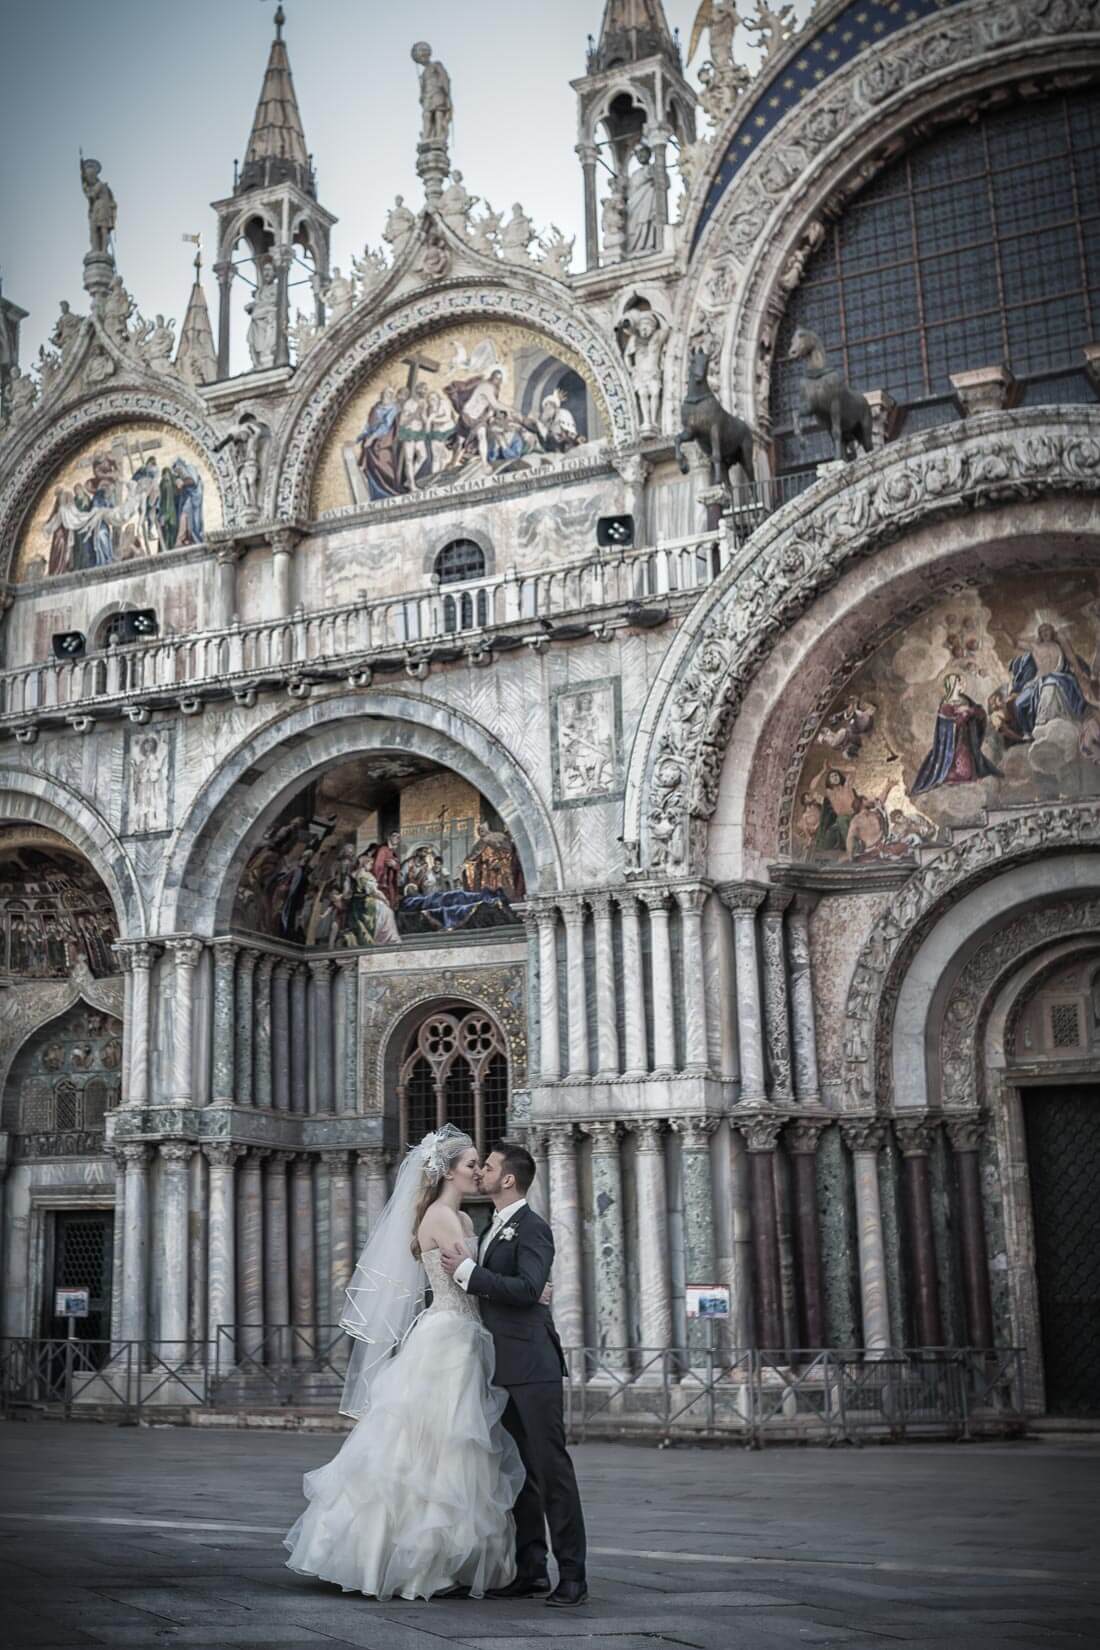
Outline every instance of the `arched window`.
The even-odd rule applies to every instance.
[[[857,390],[885,389],[903,409],[903,434],[958,417],[949,376],[971,368],[1005,364],[1017,378],[1023,403],[1093,401],[1080,351],[1100,330],[1100,97],[1084,90],[983,115],[911,150],[891,165],[830,224],[788,306],[776,340],[771,383],[771,407],[780,469],[796,468],[833,455],[828,437],[814,434],[801,449],[790,432],[803,366],[787,359],[793,333],[800,325],[820,335],[829,359]]]
[[[480,1153],[506,1132],[508,1105],[508,1073],[506,1044],[493,1018],[478,1009],[464,1014],[460,1011],[433,1012],[416,1028],[408,1042],[398,1078],[401,1143],[417,1141],[423,1134],[448,1122],[472,1135]]]
[[[483,578],[486,572],[485,555],[480,545],[469,539],[457,539],[447,544],[436,556],[434,571],[440,585],[459,584]],[[476,592],[464,591],[443,597],[444,630],[449,634],[483,626],[488,622],[487,593],[483,589]]]

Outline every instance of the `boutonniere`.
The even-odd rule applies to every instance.
[[[498,1236],[501,1241],[511,1241],[517,1236],[515,1226],[507,1226],[502,1229]]]

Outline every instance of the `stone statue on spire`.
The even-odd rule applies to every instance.
[[[420,69],[420,100],[422,116],[421,143],[447,145],[453,117],[450,78],[442,63],[432,58],[430,44],[418,41],[411,49],[411,58]]]
[[[102,166],[97,160],[80,156],[80,172],[82,188],[88,203],[90,249],[93,254],[110,255],[110,238],[117,225],[117,205],[112,191],[102,176]]]

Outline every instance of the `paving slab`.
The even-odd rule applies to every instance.
[[[657,1449],[637,1444],[586,1444],[574,1451],[586,1509],[591,1553],[590,1603],[575,1612],[555,1612],[537,1601],[369,1601],[286,1571],[281,1536],[301,1510],[301,1476],[332,1456],[335,1440],[323,1434],[117,1427],[84,1423],[0,1424],[0,1650],[171,1650],[318,1650],[583,1650],[790,1650],[797,1644],[852,1650],[1094,1650],[1100,1639],[1100,1564],[1094,1511],[1100,1489],[1100,1443],[1083,1436],[1014,1444],[928,1445],[862,1451]]]

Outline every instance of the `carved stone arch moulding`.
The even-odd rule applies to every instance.
[[[1100,950],[1100,896],[1086,899],[1066,899],[1022,912],[999,929],[971,957],[951,988],[938,1025],[941,1100],[945,1108],[966,1110],[982,1105],[985,1100],[984,1044],[987,1026],[995,1001],[1007,983],[1029,960],[1066,940],[1091,938]],[[1040,987],[1042,979],[1067,963],[1064,951],[1030,981],[1013,1006],[1006,1024],[1005,1048],[1007,1052],[1022,1007]]]
[[[525,970],[522,964],[503,966],[445,969],[429,980],[405,973],[380,979],[369,975],[364,978],[360,1039],[363,1052],[363,1081],[364,1111],[381,1115],[394,1097],[386,1094],[386,1071],[391,1059],[393,1037],[406,1028],[413,1012],[456,999],[488,1014],[498,1025],[508,1047],[511,1093],[526,1085],[528,1060]]]
[[[987,415],[958,425],[926,431],[887,447],[825,477],[766,521],[688,617],[662,662],[638,726],[626,788],[624,836],[641,845],[643,865],[677,874],[701,874],[706,861],[706,822],[715,810],[726,747],[749,684],[780,638],[819,595],[836,583],[849,565],[920,526],[960,511],[1063,493],[1094,494],[1100,490],[1100,413],[1090,408],[1066,406]]]
[[[737,171],[720,203],[710,214],[694,248],[666,358],[666,393],[677,394],[691,338],[705,331],[721,343],[721,387],[730,404],[755,427],[766,425],[771,347],[788,294],[801,280],[801,243],[822,213],[835,211],[915,139],[1016,84],[1069,73],[1078,85],[1082,75],[1100,69],[1100,0],[963,0],[934,21],[921,19],[860,54],[798,103]],[[715,144],[713,165],[696,182],[686,221],[698,223],[723,156],[736,136],[743,113],[735,109]]]
[[[847,994],[843,1038],[844,1107],[856,1110],[888,1109],[893,1091],[891,1030],[899,992],[910,963],[925,938],[948,910],[973,890],[1013,866],[1051,854],[1100,848],[1100,811],[1094,806],[1068,804],[1025,811],[978,831],[942,851],[931,863],[916,870],[876,921],[859,954]]]
[[[60,408],[55,418],[29,443],[12,469],[7,470],[0,488],[0,544],[6,548],[0,576],[9,577],[24,517],[32,510],[51,477],[67,456],[100,430],[119,423],[150,422],[167,423],[196,443],[218,482],[224,519],[228,524],[237,518],[237,479],[226,451],[215,451],[218,435],[208,419],[189,406],[182,392],[153,394],[146,391],[118,389],[89,396],[75,405]]]
[[[55,775],[0,763],[0,825],[11,823],[42,825],[65,839],[76,853],[83,855],[102,880],[114,903],[120,939],[145,934],[145,914],[140,885],[129,855],[109,825],[84,797]]]
[[[78,961],[67,980],[11,986],[0,1000],[0,1098],[4,1093],[12,1067],[20,1050],[30,1037],[81,1001],[121,1022],[124,1016],[124,989],[122,975],[95,980],[83,961]]]
[[[529,327],[563,343],[586,363],[606,417],[608,442],[615,449],[628,445],[638,435],[634,398],[624,365],[608,339],[559,291],[543,290],[543,283],[529,282],[514,286],[486,281],[474,283],[440,284],[424,294],[403,298],[388,312],[374,313],[360,337],[349,340],[342,327],[338,352],[323,342],[309,355],[303,387],[297,392],[272,453],[270,473],[277,478],[273,509],[280,519],[305,519],[309,513],[313,470],[325,438],[353,390],[396,351],[429,335],[433,330],[461,321],[508,322]]]

